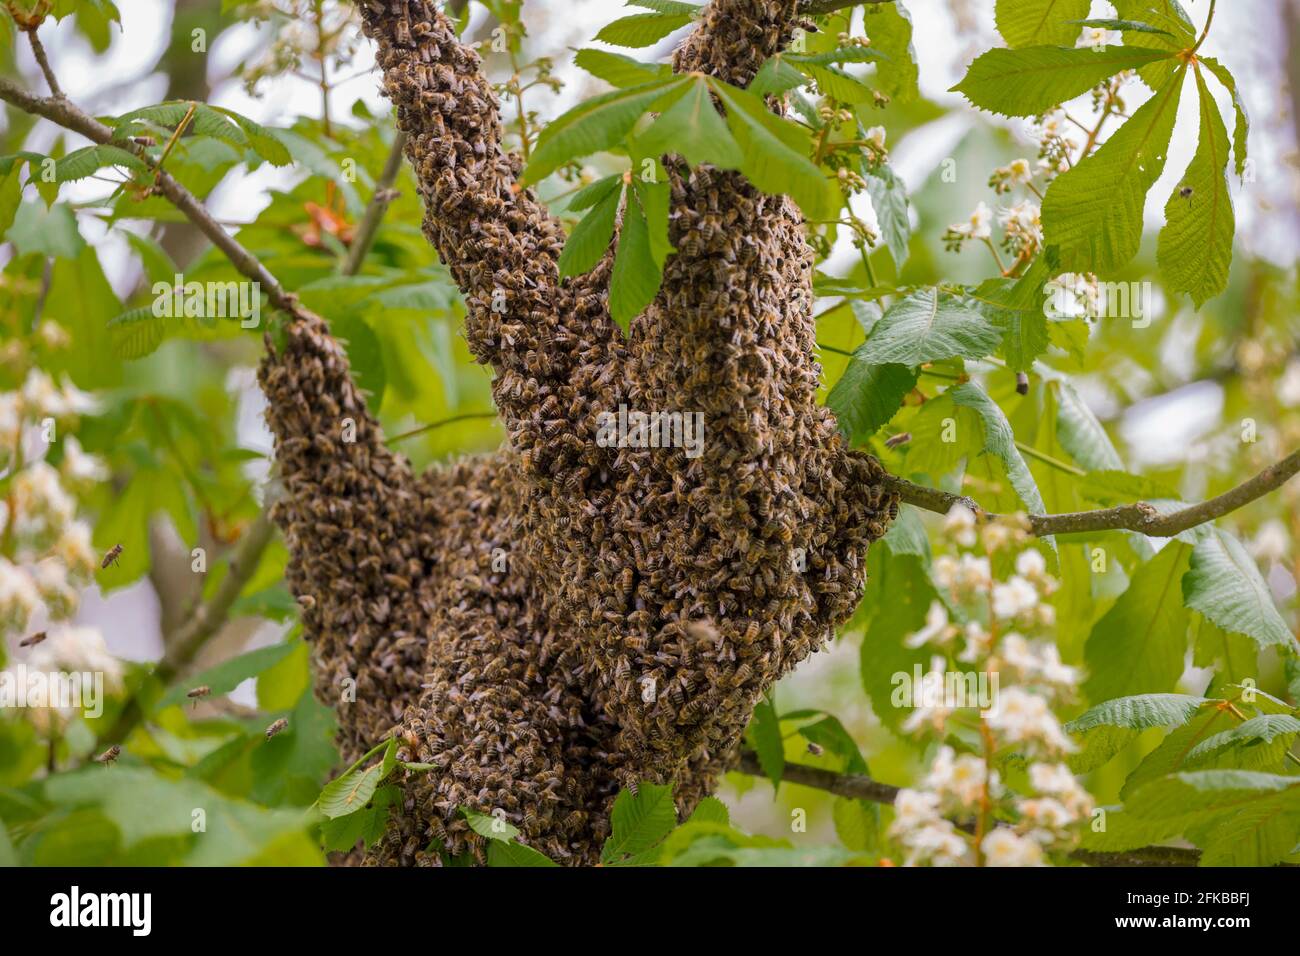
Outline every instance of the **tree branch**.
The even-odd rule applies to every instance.
[[[885,805],[893,805],[901,788],[880,782],[863,775],[844,774],[787,761],[782,774],[784,781],[817,789],[851,799],[860,799]],[[1194,849],[1160,846],[1149,846],[1120,852],[1103,852],[1078,849],[1069,854],[1070,859],[1093,866],[1196,866],[1201,853]],[[754,751],[742,751],[737,771],[753,776],[766,777]],[[958,828],[969,832],[972,826],[958,822]]]
[[[1231,490],[1203,502],[1163,514],[1149,503],[1141,502],[1092,511],[1028,516],[1033,533],[1039,536],[1117,530],[1135,531],[1154,537],[1171,537],[1196,526],[1223,516],[1275,490],[1300,472],[1300,449]],[[972,498],[918,485],[899,477],[887,476],[884,483],[904,502],[929,511],[945,514],[955,505],[961,504],[983,517],[992,519],[998,516],[984,510]]]
[[[165,171],[161,171],[142,146],[128,140],[114,144],[134,153],[153,170],[158,170],[155,188],[170,201],[215,245],[226,255],[241,274],[260,285],[273,306],[297,317],[308,314],[259,260],[247,250],[212,217],[197,198]],[[113,131],[63,97],[39,97],[0,77],[0,99],[29,113],[40,116],[68,129],[79,133],[98,145],[111,141]]]
[[[61,89],[47,57],[45,49],[37,34],[37,27],[33,25],[25,30],[34,56],[41,71],[45,78],[53,96],[62,98],[64,94]]]
[[[406,142],[406,135],[400,130],[395,133],[394,142],[373,194],[355,234],[343,272],[347,276],[357,275],[373,243],[376,233],[390,202],[395,198],[393,186],[399,173],[404,156],[403,152]]]

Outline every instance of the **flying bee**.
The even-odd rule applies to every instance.
[[[106,751],[94,758],[94,761],[102,764],[107,768],[117,760],[121,753],[121,749],[120,745],[112,745]]]
[[[279,718],[266,728],[265,734],[268,740],[283,731],[288,727],[288,722],[286,718]]]
[[[111,548],[105,555],[101,564],[101,569],[107,569],[111,564],[115,564],[123,549],[122,545],[118,543]]]
[[[47,638],[47,631],[40,631],[20,641],[18,647],[23,648],[33,646],[42,642]]]
[[[1184,199],[1190,199],[1194,191],[1192,186],[1184,186],[1179,191],[1179,196]]]
[[[898,447],[911,441],[913,435],[909,432],[901,432],[888,438],[884,443],[886,448],[892,449]]]
[[[186,696],[194,702],[195,707],[200,699],[205,698],[211,694],[211,687],[206,685],[202,685],[192,689],[187,692]]]
[[[807,744],[807,749],[808,753],[814,756],[821,756],[824,752],[824,748],[810,740]]]

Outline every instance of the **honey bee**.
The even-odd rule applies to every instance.
[[[288,722],[286,718],[279,718],[266,728],[265,735],[268,740],[285,730],[288,726]]]
[[[47,631],[40,631],[20,641],[18,647],[23,648],[33,646],[43,642],[47,637]]]
[[[910,432],[901,432],[891,436],[885,440],[884,444],[886,448],[893,449],[910,442],[913,436]]]
[[[107,768],[116,761],[121,754],[122,748],[118,745],[112,745],[101,754],[94,758],[94,761],[102,764]]]
[[[1194,193],[1193,187],[1185,186],[1179,190],[1179,196],[1184,199],[1190,199]]]
[[[814,742],[810,741],[807,744],[807,749],[808,753],[814,756],[821,756],[824,752],[824,748]]]
[[[199,700],[208,696],[212,693],[209,685],[202,685],[192,689],[187,692],[186,696],[194,702],[195,708]]]
[[[115,545],[105,554],[101,564],[101,569],[107,569],[110,564],[116,564],[118,558],[123,550],[123,546],[119,543]]]

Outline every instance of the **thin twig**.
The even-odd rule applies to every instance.
[[[379,226],[389,205],[395,197],[393,187],[401,168],[406,135],[399,130],[395,135],[393,144],[373,194],[360,222],[350,248],[343,274],[349,276],[357,276],[364,260],[371,248]]]
[[[35,58],[54,97],[63,98],[64,95],[59,85],[55,74],[48,60],[45,49],[37,34],[37,26],[30,26],[25,31]]]
[[[783,781],[822,790],[842,797],[889,805],[894,803],[900,788],[877,781],[864,775],[846,774],[787,761],[782,772]],[[1177,847],[1150,846],[1119,852],[1076,850],[1070,853],[1071,859],[1094,866],[1195,866],[1201,854],[1197,850]],[[754,752],[744,750],[735,769],[748,775],[766,777]],[[974,828],[968,820],[955,823],[960,830],[968,832]]]
[[[1033,533],[1039,536],[1117,530],[1130,530],[1154,537],[1171,537],[1198,525],[1217,519],[1275,490],[1300,472],[1300,449],[1284,459],[1264,469],[1255,476],[1223,494],[1194,505],[1163,513],[1149,503],[1140,502],[1084,512],[1028,516]],[[974,499],[919,485],[895,476],[886,476],[885,483],[903,502],[944,515],[955,505],[962,504],[984,518],[998,517],[984,510]]]
[[[471,412],[459,414],[451,417],[420,426],[387,439],[389,445],[448,425],[467,420],[476,419],[495,418],[499,415],[496,411],[486,411],[482,412]]]

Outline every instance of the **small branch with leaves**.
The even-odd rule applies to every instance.
[[[1300,471],[1300,449],[1230,490],[1200,503],[1170,511],[1161,511],[1149,503],[1140,502],[1084,512],[1027,515],[1032,530],[1038,536],[1120,530],[1134,531],[1154,537],[1171,537],[1234,511],[1281,487]],[[973,498],[919,485],[891,475],[886,482],[902,501],[924,510],[946,515],[956,504],[966,507],[984,520],[999,517],[985,510]]]

